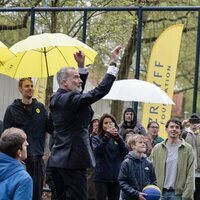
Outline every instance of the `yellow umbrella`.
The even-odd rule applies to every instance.
[[[7,46],[0,41],[0,63],[2,66],[5,62],[13,57],[14,57],[14,53],[13,53],[9,50]]]
[[[88,46],[80,41],[74,38],[72,38],[64,34],[58,33],[51,34],[50,32],[42,34],[30,36],[24,40],[20,41],[11,47],[10,50],[15,53],[17,57],[6,62],[4,66],[0,68],[0,73],[7,75],[14,78],[31,77],[36,77],[41,78],[53,75],[63,66],[72,66],[77,67],[77,64],[74,58],[73,54],[79,50],[83,51],[86,57],[85,62],[86,65],[93,63],[97,52],[92,49]]]

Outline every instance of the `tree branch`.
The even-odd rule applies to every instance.
[[[154,37],[144,38],[143,37],[142,42],[147,43],[145,44],[150,43],[151,43],[155,41],[157,38],[155,35]],[[196,31],[197,29],[196,25],[195,27],[188,28],[184,28],[183,31],[183,33],[186,33],[192,31]]]
[[[174,91],[174,94],[177,94],[185,92],[189,90],[191,90],[195,88],[192,86],[190,87],[188,87],[180,90]]]
[[[156,19],[148,19],[147,18],[146,23],[157,23],[165,21],[176,22],[179,20],[187,19],[188,17],[188,15],[192,12],[188,12],[183,16],[182,16],[175,18],[167,18],[167,17]]]
[[[23,20],[21,24],[15,25],[0,25],[0,31],[7,30],[15,30],[25,28],[27,28],[27,23],[29,16],[30,18],[31,13],[29,11],[28,14],[27,12],[23,18]],[[37,0],[34,5],[35,6],[36,6],[43,0]]]

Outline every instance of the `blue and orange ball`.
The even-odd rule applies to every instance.
[[[145,198],[147,199],[145,200],[159,200],[161,197],[161,191],[157,186],[153,185],[146,185],[148,186],[144,187],[142,192],[146,194]]]

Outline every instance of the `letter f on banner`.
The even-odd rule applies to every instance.
[[[177,24],[167,28],[159,37],[156,41],[153,47],[149,61],[147,77],[147,81],[155,84],[167,93],[169,97],[173,98],[173,94],[175,81],[176,72],[178,60],[180,47],[183,28],[183,24]],[[171,118],[171,113],[172,105],[156,104],[143,104],[142,119],[142,123],[146,128],[149,121],[157,121],[160,125],[160,135],[166,139],[165,127],[166,121]]]

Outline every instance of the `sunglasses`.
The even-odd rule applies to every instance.
[[[160,127],[156,126],[150,126],[150,128],[153,128],[158,129]]]

